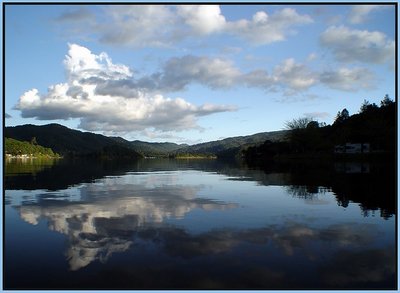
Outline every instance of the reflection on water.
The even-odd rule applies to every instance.
[[[60,159],[44,158],[6,158],[5,171],[5,177],[8,178],[15,176],[22,176],[24,175],[33,176],[41,172],[47,168],[51,168],[53,165],[58,163]]]
[[[24,175],[16,175],[19,167],[8,163],[5,168],[14,172],[6,173],[5,270],[5,288],[16,289],[68,288],[191,289],[264,289],[395,288],[396,254],[395,246],[394,185],[390,176],[375,176],[380,167],[370,166],[368,173],[342,173],[335,167],[311,170],[300,166],[270,166],[262,170],[249,169],[244,166],[212,160],[201,161],[165,160],[145,160],[133,162],[91,161],[61,161],[34,172],[26,172],[26,166],[20,168]],[[380,216],[373,217],[375,209],[380,211]]]
[[[162,186],[154,186],[154,183],[164,180],[163,176],[151,175],[144,175],[147,182],[138,182],[138,184],[123,184],[119,178],[109,178],[93,184],[80,187],[77,191],[81,200],[68,202],[55,200],[57,194],[52,197],[38,203],[27,204],[16,207],[22,219],[33,225],[37,225],[40,218],[46,219],[49,229],[68,235],[68,240],[71,245],[68,249],[67,256],[72,270],[76,270],[87,265],[98,258],[103,261],[114,252],[127,250],[132,243],[131,239],[133,232],[146,225],[161,223],[167,218],[171,217],[181,219],[189,212],[194,209],[213,210],[222,210],[236,207],[238,204],[219,202],[213,200],[196,198],[196,194],[204,187],[200,186],[168,185],[166,181]],[[131,175],[124,179],[125,182],[133,182],[138,179]]]

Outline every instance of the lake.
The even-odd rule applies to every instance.
[[[316,166],[307,164],[273,164],[258,168],[250,168],[242,163],[213,160],[187,160],[149,159],[136,161],[44,160],[33,159],[24,161],[10,160],[5,162],[4,284],[4,289],[278,289],[397,289],[396,196],[395,164],[385,163],[353,162],[339,162]]]

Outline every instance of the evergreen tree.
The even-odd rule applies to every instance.
[[[345,107],[343,110],[338,112],[334,122],[334,124],[341,123],[346,120],[350,117],[349,112]]]
[[[385,107],[391,105],[393,103],[394,103],[389,97],[387,93],[381,102],[381,107]]]
[[[373,110],[378,108],[378,106],[374,103],[372,104],[368,101],[364,99],[364,100],[360,108],[360,113],[365,113],[365,112]]]

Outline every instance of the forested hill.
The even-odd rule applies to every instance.
[[[29,142],[25,141],[21,141],[10,138],[6,138],[4,146],[5,146],[5,151],[6,155],[17,156],[23,155],[27,155],[30,157],[34,156],[35,157],[58,157],[58,154],[55,154],[50,148],[46,148],[42,146],[38,145],[35,139],[33,139]]]
[[[175,155],[179,156],[183,154],[194,154],[215,155],[219,157],[233,157],[240,153],[241,150],[249,146],[256,145],[262,143],[267,140],[274,141],[280,141],[284,140],[287,131],[283,130],[281,131],[276,131],[259,133],[251,135],[245,136],[240,136],[228,138],[220,140],[203,143],[198,144],[179,149],[175,151]]]
[[[12,127],[6,127],[4,131],[4,136],[22,141],[30,141],[34,138],[38,144],[47,148],[51,148],[55,152],[65,156],[66,155],[83,156],[81,155],[92,156],[119,157],[139,158],[143,156],[124,143],[116,141],[115,139],[102,135],[70,129],[64,126],[57,124],[51,124],[39,126],[29,124]]]
[[[346,144],[351,144],[368,145],[368,149],[365,153],[376,155],[395,156],[397,149],[397,105],[386,96],[379,106],[365,101],[361,106],[359,113],[350,115],[347,109],[338,112],[336,119],[332,125],[322,126],[316,121],[309,120],[304,118],[296,119],[288,123],[290,129],[286,141],[279,142],[275,142],[268,140],[261,145],[250,147],[246,150],[243,153],[247,161],[253,163],[258,163],[267,160],[276,159],[295,156],[313,158],[320,156],[332,155],[345,152]]]
[[[137,151],[147,156],[166,156],[175,151],[188,146],[187,144],[180,144],[165,142],[151,142],[153,143],[136,140],[130,142],[131,147]]]
[[[221,158],[232,158],[238,155],[244,155],[248,161],[258,161],[284,155],[305,155],[314,156],[324,154],[333,154],[336,147],[350,143],[364,143],[369,145],[371,153],[394,153],[396,144],[396,104],[386,96],[379,107],[366,101],[362,105],[359,113],[350,115],[346,109],[339,112],[333,125],[324,125],[308,119],[296,119],[288,124],[291,129],[287,130],[259,133],[253,135],[233,137],[189,146],[185,144],[165,143],[154,143],[139,141],[129,141],[119,137],[108,137],[103,135],[73,130],[58,124],[51,124],[42,126],[26,125],[5,128],[5,137],[30,142],[33,138],[37,144],[52,150],[62,155],[90,155],[110,157],[127,157],[134,158],[150,156],[161,157],[196,157],[209,156]]]
[[[163,142],[157,143],[146,142],[137,140],[131,141],[126,140],[120,137],[109,137],[102,135],[70,129],[64,126],[57,124],[51,124],[39,126],[29,124],[5,128],[4,135],[6,137],[28,142],[35,138],[38,144],[51,149],[55,152],[64,155],[98,155],[105,152],[112,153],[116,156],[119,154],[126,156],[132,155],[133,157],[148,156],[175,156],[181,154],[199,154],[216,155],[222,157],[233,157],[245,146],[258,144],[267,140],[278,141],[284,138],[285,131],[265,132],[247,136],[243,136],[228,138],[221,140],[198,144],[190,146],[186,144],[180,144]]]

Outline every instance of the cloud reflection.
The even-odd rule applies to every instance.
[[[30,204],[18,207],[21,217],[26,221],[34,225],[38,223],[39,218],[46,218],[49,229],[68,235],[69,245],[66,254],[71,270],[78,270],[96,260],[105,262],[113,253],[127,251],[134,243],[138,245],[151,244],[164,253],[175,258],[191,259],[192,258],[235,253],[235,250],[246,243],[261,246],[271,245],[279,250],[282,256],[289,257],[302,253],[310,259],[317,259],[321,257],[320,251],[309,248],[317,242],[335,249],[350,248],[362,248],[366,246],[380,235],[374,225],[345,223],[321,228],[293,222],[286,222],[279,226],[271,225],[259,228],[247,229],[240,229],[228,228],[208,231],[200,234],[191,234],[183,228],[162,224],[167,217],[179,218],[196,208],[207,210],[222,210],[237,207],[237,204],[218,202],[207,199],[196,198],[199,187],[187,186],[176,186],[163,189],[159,187],[141,191],[142,196],[132,195],[132,189],[114,191],[116,196],[101,197],[101,185],[89,188],[85,188],[81,190],[87,200],[93,194],[93,201],[77,202],[51,201],[45,205]]]
[[[141,280],[146,288],[152,282],[151,278],[163,276],[156,286],[174,287],[170,281],[181,285],[186,282],[193,288],[241,288],[248,284],[249,288],[287,288],[284,286],[297,286],[303,288],[309,286],[325,288],[354,287],[360,288],[365,284],[384,286],[391,284],[396,264],[391,248],[387,249],[380,226],[366,223],[342,222],[331,224],[318,223],[306,217],[287,216],[280,224],[267,224],[250,228],[236,228],[232,225],[199,233],[191,232],[183,226],[172,225],[168,218],[181,219],[195,209],[203,210],[202,216],[207,217],[207,210],[223,210],[237,208],[237,204],[199,197],[199,193],[210,187],[203,184],[179,184],[179,173],[161,173],[107,177],[89,184],[83,184],[68,191],[78,193],[74,198],[56,193],[46,193],[46,198],[37,193],[36,200],[25,201],[16,207],[22,219],[35,226],[43,219],[47,221],[49,229],[66,235],[68,240],[65,255],[71,271],[77,271],[95,262],[107,262],[113,254],[121,253],[129,264],[129,271],[121,259],[115,258],[117,263],[112,282],[116,282],[124,276],[130,280],[136,280],[147,272],[152,274]],[[188,275],[187,280],[181,282],[182,271]],[[302,268],[295,267],[292,263],[302,263]],[[141,256],[142,251],[145,259],[135,263]],[[188,218],[182,224],[191,224]],[[195,275],[186,271],[194,270]]]
[[[84,186],[80,190],[82,201],[72,202],[48,199],[38,203],[31,203],[17,207],[22,219],[33,225],[38,224],[40,218],[47,219],[49,229],[67,235],[69,239],[69,247],[66,254],[69,261],[71,270],[77,270],[87,265],[95,260],[106,261],[111,254],[127,250],[133,242],[132,236],[142,227],[161,223],[169,218],[183,218],[186,214],[195,209],[212,210],[221,210],[235,208],[238,204],[221,202],[208,199],[197,198],[197,194],[202,186],[191,186],[181,185],[146,188],[146,184],[113,185],[109,180],[108,184],[95,184]]]
[[[162,238],[163,248],[170,255],[188,258],[211,254],[226,253],[245,243],[260,245],[266,245],[270,243],[281,251],[285,256],[292,256],[297,252],[311,252],[314,250],[309,249],[312,243],[318,242],[324,245],[330,245],[335,248],[362,248],[370,243],[379,235],[374,225],[364,224],[353,224],[349,223],[338,225],[333,225],[323,228],[316,228],[303,224],[296,224],[288,222],[279,227],[273,225],[260,228],[237,230],[230,228],[214,230],[198,235],[192,235],[182,229],[174,228],[157,229],[157,234],[158,239]],[[153,239],[143,236],[148,241],[155,241]],[[317,258],[319,255],[308,255],[312,258]],[[319,253],[319,250],[312,253]],[[156,233],[152,233],[149,235],[155,235]]]

